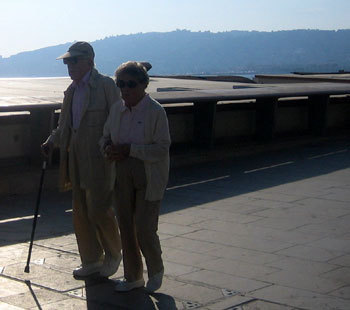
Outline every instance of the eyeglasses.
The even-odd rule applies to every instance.
[[[64,57],[63,62],[65,65],[72,64],[77,64],[79,60],[80,59],[76,56],[74,57],[65,58]]]
[[[138,83],[135,81],[131,80],[127,81],[121,80],[117,80],[116,83],[117,86],[122,89],[123,87],[124,89],[127,85],[128,88],[134,88],[140,83]]]
[[[67,65],[70,64],[76,64],[80,61],[84,59],[87,60],[88,58],[89,57],[81,56],[72,56],[74,57],[65,58],[63,59],[63,63]]]

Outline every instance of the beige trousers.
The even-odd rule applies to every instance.
[[[111,207],[107,209],[98,210],[99,204],[104,204],[108,199],[111,203],[112,192],[107,193],[95,192],[78,188],[73,188],[73,221],[75,233],[82,264],[88,264],[103,260],[104,256],[110,256],[116,259],[121,255],[121,242],[117,223],[113,209]]]
[[[157,234],[160,204],[160,201],[145,201],[146,179],[144,165],[142,161],[134,158],[129,158],[117,163],[117,177],[115,194],[116,196],[116,208],[122,242],[123,254],[124,276],[126,280],[132,282],[143,278],[143,267],[141,253],[142,252],[147,266],[148,276],[150,277],[161,271],[164,268],[161,256],[161,248],[159,238]]]
[[[73,183],[73,221],[75,233],[82,264],[88,264],[103,260],[105,256],[110,256],[116,259],[121,256],[121,243],[117,221],[114,213],[112,201],[114,192],[105,190],[105,187],[87,189],[81,188],[79,182],[77,181]],[[70,143],[69,161],[69,172],[74,173],[76,178],[79,176],[79,161],[76,155],[74,139],[74,134]]]

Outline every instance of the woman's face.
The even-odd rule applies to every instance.
[[[126,74],[120,74],[117,79],[117,86],[120,88],[122,96],[127,106],[134,106],[143,98],[145,94],[145,90],[146,86],[145,83],[140,83],[134,76],[124,73]]]

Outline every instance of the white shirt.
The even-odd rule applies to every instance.
[[[120,125],[119,132],[118,143],[123,144],[145,144],[145,135],[144,131],[145,121],[145,110],[148,100],[148,94],[146,94],[140,102],[135,106],[130,109],[126,106],[124,101],[122,101],[121,112]]]
[[[79,83],[73,81],[72,85],[75,89],[73,96],[72,107],[72,126],[75,130],[79,128],[81,118],[82,110],[87,90],[88,90],[88,83],[90,78],[91,72],[92,71],[88,71]]]
[[[170,138],[168,122],[165,110],[161,105],[147,94],[144,98],[146,102],[144,109],[144,143],[140,144],[132,143],[130,150],[130,157],[138,158],[144,162],[147,183],[145,199],[151,201],[162,200],[168,179],[169,169],[169,156]],[[103,135],[99,142],[102,153],[104,145],[110,140],[115,144],[121,143],[119,138],[122,102],[118,101],[112,106],[108,117],[104,127]],[[114,167],[114,178],[111,179],[111,189],[115,186],[115,171]]]

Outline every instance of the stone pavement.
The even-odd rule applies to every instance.
[[[50,78],[46,77],[47,78],[0,78],[0,106],[3,105],[51,102],[52,103],[62,102],[63,96],[63,92],[71,82],[70,77],[54,77]],[[234,82],[211,81],[201,80],[179,79],[174,78],[154,77],[150,76],[150,83],[147,89],[148,92],[166,91],[175,90],[202,89],[232,89],[232,87],[237,87],[242,86],[242,83]],[[255,87],[260,87],[256,84],[251,84]],[[243,86],[249,86],[249,84],[243,84]]]
[[[128,293],[115,293],[112,280],[93,278],[83,281],[72,278],[72,269],[80,264],[71,222],[70,193],[60,194],[55,191],[44,190],[29,273],[23,273],[26,262],[36,193],[30,194],[0,197],[0,309],[204,309],[208,310],[297,309],[350,309],[350,141],[343,139],[244,156],[235,156],[229,159],[171,169],[171,177],[162,208],[159,227],[165,265],[165,283],[157,293],[149,295],[141,288]],[[113,278],[122,278],[122,267]]]

